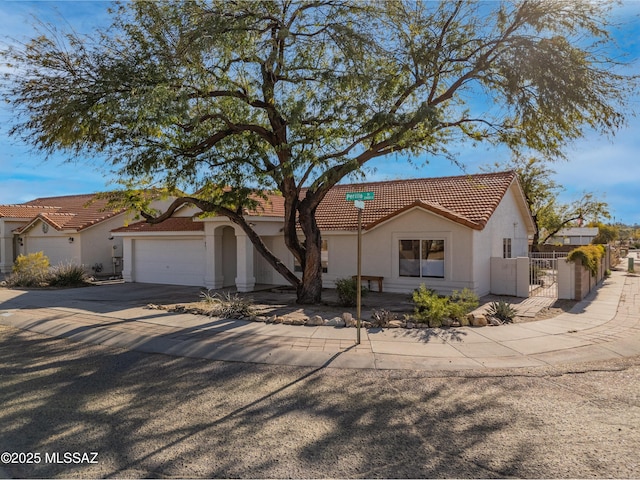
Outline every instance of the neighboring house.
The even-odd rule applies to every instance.
[[[4,273],[10,272],[15,259],[20,253],[24,255],[41,251],[48,257],[52,267],[61,263],[71,263],[84,266],[88,273],[95,272],[96,266],[102,266],[102,273],[107,274],[119,273],[121,269],[122,241],[113,237],[110,231],[125,224],[126,216],[124,210],[114,211],[107,207],[107,200],[99,199],[95,194],[41,198],[17,205],[0,205],[0,271]]]
[[[323,238],[323,282],[325,287],[333,288],[337,279],[354,275],[357,267],[357,209],[345,197],[348,192],[374,192],[374,201],[367,201],[363,214],[362,275],[383,277],[383,290],[391,292],[410,292],[422,283],[442,293],[467,287],[482,295],[491,291],[491,257],[510,257],[527,256],[528,236],[534,232],[534,225],[516,175],[512,172],[404,180],[335,186],[318,207],[316,218]],[[207,288],[235,287],[240,291],[250,291],[258,284],[286,284],[285,280],[257,253],[245,233],[224,216],[197,218],[198,210],[185,208],[166,221],[155,225],[140,222],[112,231],[113,235],[123,240],[124,265],[123,274],[125,281],[203,286]],[[267,246],[291,269],[295,269],[293,256],[286,248],[283,236],[283,199],[276,195],[269,195],[259,211],[246,213],[246,217]]]
[[[545,243],[551,245],[576,245],[578,246],[591,244],[592,240],[598,235],[599,229],[596,227],[572,227],[559,230],[556,234],[548,239]]]

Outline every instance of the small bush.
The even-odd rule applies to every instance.
[[[413,299],[415,306],[415,318],[418,323],[426,323],[431,327],[435,328],[441,326],[443,318],[450,312],[449,305],[450,301],[448,297],[441,297],[432,290],[426,288],[425,284],[421,284],[418,290],[414,291],[413,295]]]
[[[12,287],[39,287],[47,284],[50,278],[49,263],[49,259],[45,256],[43,252],[38,252],[26,255],[19,255],[15,261],[12,269],[12,273],[6,280],[7,286]]]
[[[339,302],[343,306],[355,306],[357,301],[357,280],[352,278],[342,278],[335,281]],[[361,286],[361,296],[364,297],[368,291],[367,287]]]
[[[48,273],[50,264],[48,257],[41,251],[36,253],[32,253],[27,255],[19,255],[15,261],[12,270],[13,273],[23,273],[29,275],[42,275]]]
[[[421,284],[418,290],[413,293],[413,299],[415,306],[415,320],[420,323],[427,323],[430,327],[435,328],[442,326],[443,320],[447,318],[461,322],[465,319],[467,314],[476,308],[479,304],[478,296],[472,291],[466,288],[461,291],[454,291],[450,297],[442,297],[432,290],[428,289],[424,284]]]
[[[88,283],[88,277],[83,267],[75,264],[67,263],[69,264],[61,264],[55,267],[50,274],[49,283],[50,286],[63,287],[68,287],[81,286]]]
[[[566,260],[574,263],[576,259],[580,259],[583,265],[590,271],[592,276],[596,278],[598,271],[598,266],[606,251],[603,245],[597,244],[599,245],[587,245],[579,247],[569,252]]]
[[[500,300],[500,301],[491,303],[487,311],[488,314],[501,320],[506,323],[511,323],[517,315],[517,313],[513,307],[507,302]]]
[[[449,316],[454,319],[460,321],[469,313],[479,306],[479,298],[471,289],[466,288],[461,291],[454,290],[451,297]]]
[[[217,293],[213,293],[209,290],[200,294],[202,301],[210,306],[210,315],[225,318],[237,318],[254,316],[255,313],[253,305],[253,301],[249,298],[244,298],[237,294],[232,294],[229,292]]]
[[[379,310],[375,310],[372,312],[371,319],[372,326],[377,327],[384,327],[388,325],[390,321],[398,319],[397,315],[385,309],[381,309]]]

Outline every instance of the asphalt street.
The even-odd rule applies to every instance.
[[[318,368],[226,362],[163,355],[78,343],[0,325],[0,452],[40,454],[40,462],[4,463],[5,475],[19,478],[86,477],[346,478],[503,477],[540,478],[640,478],[640,462],[637,452],[640,439],[640,356],[572,366],[457,372]],[[87,457],[67,455],[76,452]]]

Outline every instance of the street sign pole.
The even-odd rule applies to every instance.
[[[359,345],[361,341],[361,270],[361,247],[362,241],[361,237],[362,223],[362,208],[358,208],[358,227],[357,250],[357,308],[356,329],[357,333],[356,338],[356,344]]]
[[[357,246],[357,277],[356,286],[357,290],[356,295],[357,302],[356,323],[356,343],[358,346],[361,342],[361,298],[362,294],[361,285],[361,269],[362,263],[361,259],[362,255],[362,212],[365,207],[364,200],[374,200],[374,192],[351,192],[346,194],[346,201],[354,201],[354,206],[358,209],[357,219],[358,223]]]

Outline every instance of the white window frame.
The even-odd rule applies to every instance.
[[[430,232],[426,234],[422,232],[404,233],[394,233],[392,236],[392,259],[393,277],[403,282],[414,282],[418,281],[439,282],[444,282],[451,278],[452,250],[451,232]],[[431,240],[444,241],[444,255],[443,276],[422,276],[422,271],[420,276],[410,276],[400,275],[400,240],[416,240],[421,242]]]

